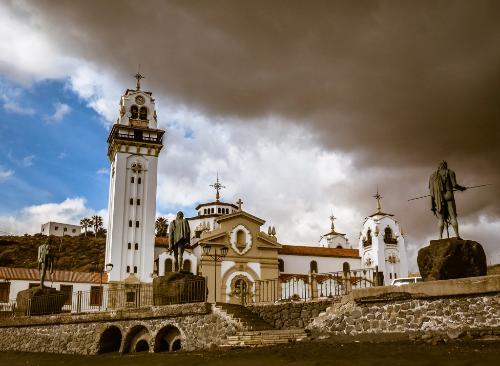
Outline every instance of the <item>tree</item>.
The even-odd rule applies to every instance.
[[[97,215],[93,215],[91,219],[91,224],[94,230],[94,234],[96,238],[98,233],[99,229],[103,227],[103,221],[102,217]]]
[[[84,218],[80,220],[80,224],[84,229],[84,235],[87,236],[87,231],[88,227],[92,226],[92,220],[88,218]]]
[[[169,220],[164,217],[158,217],[155,222],[155,224],[156,236],[161,237],[166,237],[168,234],[168,225],[169,225],[168,221]]]

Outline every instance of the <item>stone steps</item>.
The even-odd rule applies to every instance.
[[[222,347],[252,347],[267,346],[281,344],[286,344],[301,341],[307,339],[308,335],[303,329],[280,330],[253,331],[248,331],[238,332],[236,335],[227,337],[226,342]]]
[[[230,304],[222,303],[217,303],[216,306],[219,310],[223,311],[234,319],[238,321],[245,329],[252,331],[257,331],[270,330],[274,329],[272,326],[257,315],[241,305]]]

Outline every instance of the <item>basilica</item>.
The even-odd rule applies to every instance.
[[[281,242],[274,227],[265,226],[266,220],[245,211],[242,199],[232,202],[223,202],[220,193],[223,187],[218,177],[212,186],[215,190],[215,200],[195,206],[196,215],[188,219],[191,232],[191,243],[184,255],[183,269],[206,278],[210,289],[208,301],[235,303],[255,301],[258,288],[264,284],[279,289],[282,296],[314,297],[323,293],[321,286],[321,275],[351,270],[376,269],[385,284],[390,284],[393,279],[408,276],[408,269],[404,237],[399,223],[393,214],[383,212],[380,203],[381,196],[377,193],[377,211],[364,219],[358,242],[352,245],[345,234],[338,232],[334,224],[335,217],[331,215],[329,229],[322,233],[320,242],[313,245]],[[110,160],[109,221],[106,249],[106,263],[113,265],[108,279],[110,287],[122,284],[150,284],[155,276],[160,276],[173,270],[173,256],[168,250],[168,238],[155,238],[155,228],[157,177],[157,159],[163,147],[164,131],[158,128],[155,100],[151,92],[143,91],[140,84],[142,76],[138,74],[136,89],[126,89],[120,101],[119,115],[108,136],[108,156]]]

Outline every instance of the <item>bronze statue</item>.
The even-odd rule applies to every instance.
[[[48,268],[52,275],[53,271],[54,258],[51,251],[52,249],[51,245],[52,243],[52,238],[53,237],[49,236],[45,244],[43,244],[38,247],[38,269],[40,273],[40,287],[43,288],[47,270]]]
[[[171,222],[169,226],[169,252],[174,254],[174,262],[175,264],[174,269],[177,273],[182,269],[183,259],[183,254],[185,249],[190,243],[190,229],[188,221],[184,217],[183,212],[179,211],[176,216],[176,219]]]
[[[456,237],[460,238],[459,234],[457,216],[457,212],[455,200],[453,191],[458,190],[463,191],[467,189],[467,188],[458,184],[454,170],[448,169],[447,162],[443,160],[439,165],[437,170],[430,176],[429,182],[429,186],[431,201],[431,209],[438,218],[439,235],[439,239],[442,239],[445,223],[448,231],[449,223],[453,227]]]

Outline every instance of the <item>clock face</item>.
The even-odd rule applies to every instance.
[[[146,99],[142,96],[140,95],[135,98],[136,103],[140,105],[144,104],[145,100]]]

